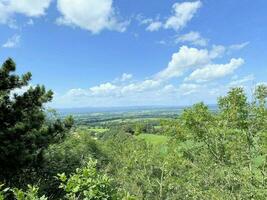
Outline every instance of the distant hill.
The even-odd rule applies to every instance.
[[[179,112],[190,106],[131,106],[127,107],[94,107],[74,108],[56,109],[58,113],[62,115],[73,114],[78,114],[97,113],[119,113],[136,112],[149,111],[153,112],[162,111],[168,111],[175,112],[175,111]],[[209,105],[210,109],[213,110],[217,110],[217,105]]]

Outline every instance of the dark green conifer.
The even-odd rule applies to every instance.
[[[46,120],[44,104],[52,100],[53,94],[51,90],[47,91],[44,86],[38,85],[34,87],[29,85],[29,81],[31,80],[31,73],[27,73],[21,76],[15,75],[16,65],[12,59],[7,59],[0,69],[0,173],[0,182],[11,182],[15,183],[14,178],[26,171],[31,171],[41,165],[43,150],[48,147],[49,144],[56,142],[64,137],[64,133],[72,126],[73,121],[68,119],[66,123],[59,120],[54,120],[53,122]],[[18,89],[20,89],[24,86],[22,94],[17,94]]]

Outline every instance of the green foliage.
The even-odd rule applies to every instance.
[[[111,181],[106,174],[101,174],[97,171],[96,166],[97,162],[93,160],[90,160],[87,165],[86,167],[80,169],[76,169],[76,173],[73,174],[69,177],[66,176],[65,173],[61,174],[58,175],[59,180],[62,182],[59,188],[63,188],[65,190],[66,194],[65,198],[71,200],[87,199],[88,200],[95,200],[99,199],[100,200],[104,199],[108,200],[111,199],[115,199],[116,193],[116,192],[112,186]]]
[[[9,190],[9,188],[4,188],[4,184],[0,184],[0,200],[5,200],[6,194]]]
[[[168,131],[167,135],[173,136],[165,146],[164,154],[158,152],[161,144],[156,144],[156,148],[146,142],[130,138],[119,143],[117,139],[113,139],[108,145],[107,154],[114,159],[110,166],[110,171],[119,186],[119,190],[126,192],[138,199],[265,199],[267,188],[267,173],[266,169],[267,165],[266,142],[267,134],[266,123],[267,117],[265,103],[262,98],[257,97],[255,102],[248,102],[244,92],[241,88],[231,89],[228,95],[219,99],[219,106],[220,108],[218,112],[211,112],[205,104],[201,103],[197,104],[185,110],[177,120],[173,121],[172,120],[163,122],[164,130]],[[139,139],[142,135],[135,137]],[[151,136],[151,143],[153,139]]]
[[[258,85],[255,90],[255,98],[259,101],[259,105],[263,106],[264,105],[266,104],[267,92],[267,85]]]
[[[247,98],[242,88],[234,88],[229,91],[227,96],[219,98],[218,103],[219,108],[221,117],[226,124],[229,128],[233,128],[246,129],[248,125],[247,119],[249,114],[249,105],[247,101]]]
[[[28,187],[27,191],[23,192],[25,191],[18,189],[14,189],[12,190],[14,194],[15,199],[18,200],[47,200],[48,198],[44,196],[39,197],[38,192],[38,187],[28,185]]]
[[[139,199],[158,199],[158,197],[163,198],[168,187],[165,182],[170,175],[165,169],[164,155],[159,153],[159,149],[153,145],[145,141],[138,139],[132,138],[127,139],[119,143],[117,139],[112,139],[114,140],[108,142],[107,147],[107,153],[113,160],[110,164],[108,168],[114,179],[118,186],[120,192],[124,194],[128,194],[130,199],[134,198]]]
[[[49,144],[57,142],[63,138],[66,130],[70,128],[71,124],[70,120],[66,120],[67,124],[58,120],[47,124],[44,109],[44,104],[52,100],[53,91],[46,91],[44,86],[29,87],[23,94],[19,95],[17,90],[27,86],[28,86],[31,75],[30,73],[20,76],[14,74],[16,66],[12,59],[8,59],[2,66],[0,69],[0,172],[1,170],[0,180],[9,184],[15,184],[20,181],[20,176],[23,172],[29,174],[34,169],[38,167],[42,161],[42,151],[47,148]]]
[[[65,139],[65,140],[60,143],[50,145],[47,150],[44,151],[44,156],[42,169],[39,171],[39,175],[42,180],[42,184],[40,186],[41,191],[44,191],[50,198],[49,194],[53,194],[53,198],[57,198],[62,197],[63,193],[60,189],[58,191],[59,181],[53,177],[57,174],[63,172],[67,175],[71,174],[73,172],[78,168],[85,166],[89,159],[98,159],[98,167],[103,168],[107,160],[106,156],[105,156],[96,140],[92,139],[88,132],[78,129],[72,131]]]
[[[13,189],[7,188],[3,189],[4,185],[0,185],[0,200],[4,200],[9,199],[12,197],[12,199],[19,200],[45,200],[49,199],[44,196],[39,197],[39,188],[35,186],[28,185],[26,191],[24,191],[20,189],[15,188]]]
[[[180,118],[182,125],[188,130],[192,131],[193,135],[198,139],[201,139],[207,137],[207,128],[213,124],[214,118],[211,112],[209,111],[208,106],[204,105],[204,103],[200,103],[192,106],[192,108],[185,109]]]
[[[92,158],[97,160],[105,162],[105,156],[101,150],[96,140],[92,139],[88,133],[73,131],[63,142],[51,145],[49,147],[44,153],[44,166],[47,171],[54,172],[51,174],[56,174],[63,171],[67,174],[71,173],[77,168],[81,167],[85,163]],[[102,162],[98,164],[103,164]]]

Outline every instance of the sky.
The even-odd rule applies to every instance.
[[[22,74],[29,71],[33,73],[33,77],[30,86],[41,84],[54,91],[54,99],[49,106],[56,108],[131,106],[175,106],[190,105],[202,101],[208,104],[215,104],[218,97],[226,94],[231,87],[242,87],[249,94],[257,84],[267,83],[267,0],[161,0],[60,0],[0,0],[0,62],[2,63],[9,57],[13,58],[17,64],[17,73]]]

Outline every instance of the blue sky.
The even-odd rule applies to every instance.
[[[31,85],[42,84],[55,92],[54,100],[50,105],[54,107],[83,107],[165,105],[187,105],[202,101],[211,104],[216,102],[217,97],[226,93],[229,88],[241,85],[249,93],[256,84],[267,82],[267,13],[267,0],[197,0],[193,1],[167,0],[148,1],[142,0],[7,0],[0,0],[0,61],[4,62],[7,57],[11,57],[17,62],[17,70],[20,74],[29,71],[34,75]]]

